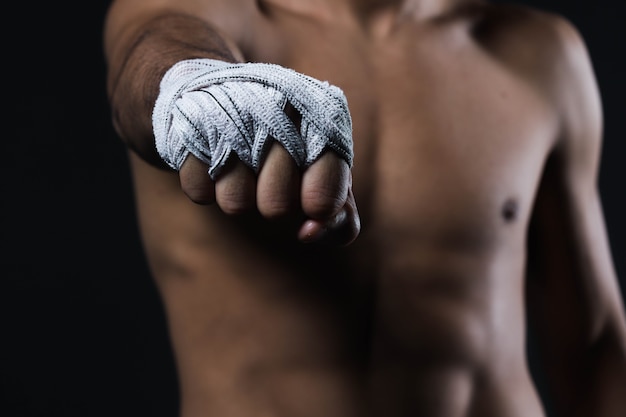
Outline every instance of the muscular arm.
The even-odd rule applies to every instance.
[[[597,417],[620,417],[626,409],[626,328],[623,306],[610,252],[597,186],[602,134],[601,107],[591,65],[583,43],[577,32],[566,22],[559,20],[553,23],[556,40],[553,44],[555,60],[551,91],[561,115],[560,136],[548,161],[537,197],[529,241],[529,258],[528,307],[531,324],[536,328],[541,349],[541,364],[548,379],[550,396],[558,416]]]
[[[232,62],[243,60],[237,40],[223,35],[214,23],[219,23],[233,33],[249,35],[254,29],[251,23],[259,12],[257,3],[249,0],[114,0],[105,21],[104,39],[107,68],[108,92],[114,126],[118,134],[131,150],[147,162],[157,167],[168,168],[156,150],[152,124],[152,111],[159,93],[160,82],[166,72],[179,61],[198,58],[206,58]],[[351,188],[351,173],[347,162],[332,152],[326,152],[302,172],[284,148],[275,142],[267,153],[258,175],[235,158],[229,159],[230,165],[214,182],[207,174],[208,166],[190,154],[179,170],[180,188],[194,202],[204,204],[217,203],[227,215],[257,210],[266,218],[296,216],[304,219],[297,234],[301,240],[343,244],[350,243],[360,232],[360,222]]]

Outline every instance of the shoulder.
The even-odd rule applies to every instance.
[[[598,136],[600,132],[601,116],[601,105],[592,62],[586,43],[579,29],[567,18],[558,14],[513,4],[486,5],[482,10],[476,22],[474,34],[478,43],[491,56],[516,76],[520,77],[548,102],[555,110],[561,124],[561,136]]]
[[[562,15],[515,4],[497,4],[483,7],[474,27],[474,34],[479,44],[493,56],[518,71],[527,71],[529,76],[550,77],[566,68],[575,69],[588,59],[585,44],[580,32],[573,23]]]

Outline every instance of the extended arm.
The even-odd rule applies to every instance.
[[[612,262],[597,184],[601,147],[602,125],[601,105],[589,58],[579,34],[567,23],[559,20],[556,29],[559,38],[553,90],[561,115],[561,134],[549,159],[539,192],[530,236],[528,306],[531,323],[536,328],[542,352],[542,365],[548,379],[551,398],[558,416],[595,417],[620,417],[626,409],[626,322],[618,283]]]
[[[199,58],[230,62],[244,61],[237,39],[222,34],[214,23],[227,21],[232,32],[241,34],[253,30],[251,22],[262,18],[256,2],[247,0],[215,0],[211,1],[183,0],[115,0],[107,15],[104,34],[108,81],[108,92],[115,129],[130,149],[150,164],[169,169],[156,147],[152,116],[164,76],[177,63]],[[177,168],[182,191],[193,201],[200,204],[217,203],[226,214],[237,214],[256,210],[265,218],[290,217],[302,218],[297,234],[301,240],[345,244],[355,239],[360,230],[360,222],[351,188],[350,165],[337,152],[325,152],[307,167],[298,166],[276,136],[269,144],[259,169],[255,172],[231,154],[226,157],[228,164],[217,178],[209,178],[209,161],[198,159],[199,154],[189,154]],[[214,128],[208,107],[197,111],[193,116],[204,121],[207,131]],[[212,140],[200,135],[207,143]]]

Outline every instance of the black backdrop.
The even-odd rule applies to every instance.
[[[0,415],[11,417],[135,417],[140,416],[175,417],[178,401],[177,384],[160,301],[146,268],[138,236],[125,150],[111,129],[104,91],[104,66],[101,47],[101,25],[108,0],[92,0],[54,5],[52,1],[5,8],[3,27],[13,28],[3,36],[2,68],[6,78],[1,93],[4,103],[2,131],[0,256]],[[623,290],[626,286],[626,195],[623,184],[626,177],[626,3],[622,0],[531,0],[522,2],[561,13],[575,23],[588,43],[603,98],[606,126],[600,184],[613,254]]]

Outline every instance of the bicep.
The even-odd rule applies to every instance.
[[[591,60],[582,37],[570,23],[561,21],[558,29],[562,38],[563,47],[557,67],[558,80],[554,94],[554,100],[561,116],[560,134],[546,168],[544,188],[539,196],[537,215],[547,215],[539,210],[547,211],[550,216],[549,220],[545,219],[541,222],[547,230],[556,228],[548,239],[561,253],[553,258],[568,263],[570,285],[580,287],[582,305],[589,308],[588,314],[599,321],[604,314],[601,310],[615,303],[615,297],[619,292],[611,255],[598,185],[603,129],[603,120],[601,100]],[[592,299],[598,304],[594,308]],[[553,226],[547,225],[548,220]]]

